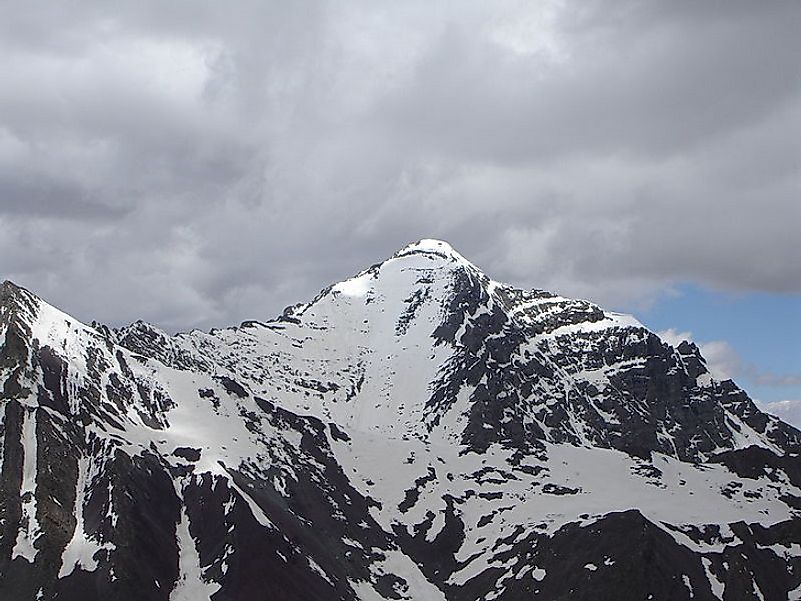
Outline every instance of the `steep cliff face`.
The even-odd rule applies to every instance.
[[[797,598],[801,593],[801,432],[759,410],[733,382],[714,380],[694,344],[671,347],[632,318],[543,291],[524,291],[493,281],[444,242],[424,240],[270,320],[245,322],[238,327],[171,336],[141,321],[119,330],[85,326],[8,281],[0,291],[0,460],[0,599],[231,599],[631,599]]]

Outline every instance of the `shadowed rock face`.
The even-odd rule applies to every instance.
[[[707,599],[796,599],[801,589],[801,433],[763,412],[733,382],[713,380],[695,344],[668,345],[632,318],[541,290],[524,291],[493,281],[443,242],[426,240],[409,246],[351,279],[326,288],[311,302],[290,307],[276,321],[245,321],[240,327],[172,336],[140,321],[119,330],[82,324],[8,281],[0,289],[0,599],[106,600],[330,600]]]

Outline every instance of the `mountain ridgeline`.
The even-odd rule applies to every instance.
[[[801,587],[801,432],[759,409],[733,381],[714,379],[694,343],[671,346],[631,317],[540,290],[524,291],[492,280],[443,241],[423,240],[269,321],[249,321],[235,327],[170,335],[142,321],[120,329],[85,325],[8,281],[0,291],[0,600],[83,601],[337,601],[418,600],[423,601],[800,599]]]

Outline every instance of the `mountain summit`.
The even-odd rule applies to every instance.
[[[688,343],[672,347],[631,317],[541,290],[521,290],[492,280],[444,241],[422,240],[268,321],[248,321],[236,327],[171,336],[141,321],[117,330],[82,324],[8,281],[0,289],[1,470],[0,497],[0,598],[60,600],[342,600],[695,599],[798,598],[801,588],[801,432],[760,410],[734,382],[713,379],[697,347]]]

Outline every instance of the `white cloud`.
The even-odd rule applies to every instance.
[[[774,402],[761,404],[762,410],[772,414],[793,425],[797,428],[801,429],[801,400],[785,400]]]
[[[726,341],[720,340],[716,341],[703,342],[698,345],[702,355],[706,359],[708,368],[713,377],[720,380],[731,379],[735,379],[740,376],[744,375],[743,363],[740,357],[734,348]]]
[[[670,327],[669,329],[656,332],[657,336],[667,343],[674,347],[678,347],[683,341],[692,341],[692,333],[688,331],[679,331]]]

